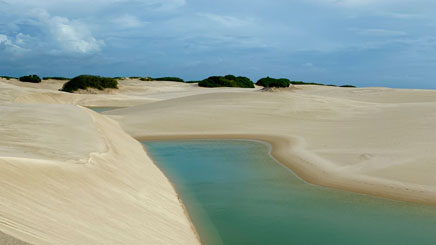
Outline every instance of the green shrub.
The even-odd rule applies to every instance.
[[[23,76],[19,78],[20,81],[25,82],[35,83],[39,83],[41,82],[41,78],[39,76],[35,75],[29,75],[27,76]]]
[[[254,84],[253,83],[249,78],[240,76],[236,77],[232,75],[228,75],[224,76],[212,76],[199,82],[198,85],[201,87],[233,87],[250,88],[254,88]]]
[[[339,87],[353,88],[356,88],[356,86],[352,85],[343,85]]]
[[[50,80],[48,79],[57,80],[71,80],[71,78],[59,77],[43,77],[43,80]]]
[[[325,84],[319,83],[308,82],[296,81],[292,81],[290,82],[294,85],[316,85],[325,86]]]
[[[154,79],[150,77],[142,77],[138,80],[145,81],[153,81]]]
[[[161,77],[159,78],[153,78],[154,81],[169,81],[180,82],[184,82],[184,80],[180,78],[176,77]]]
[[[100,90],[104,90],[106,88],[112,88],[117,89],[118,87],[118,83],[116,79],[110,78],[97,76],[87,75],[81,75],[72,79],[63,85],[61,91],[70,92],[70,93],[75,91],[79,89],[95,88]]]
[[[265,78],[259,79],[256,84],[257,85],[265,87],[289,87],[291,84],[290,80],[285,78],[276,79],[274,78],[267,77]]]
[[[7,76],[0,76],[0,78],[3,78],[8,80],[12,79],[16,79],[18,78]]]

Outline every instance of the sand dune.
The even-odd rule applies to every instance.
[[[174,82],[158,81],[141,81],[137,79],[129,79],[119,80],[119,89],[99,91],[100,90],[80,91],[73,93],[67,93],[58,91],[66,81],[52,80],[44,80],[39,84],[21,82],[15,79],[8,80],[0,77],[0,104],[5,103],[32,104],[71,104],[89,107],[127,107],[164,100],[201,94],[221,92],[236,92],[256,91],[261,88],[250,89],[230,88],[213,88],[207,89],[199,87],[197,84]]]
[[[436,146],[436,90],[403,90],[383,88],[339,88],[315,86],[298,86],[294,89],[276,89],[272,90],[225,88],[205,89],[196,85],[171,82],[145,82],[133,79],[120,81],[120,89],[96,94],[70,94],[57,91],[64,82],[49,80],[36,85],[14,81],[0,78],[0,242],[21,244],[196,244],[198,241],[182,206],[169,182],[146,154],[141,145],[130,136],[141,139],[214,138],[242,138],[268,141],[273,145],[272,154],[310,183],[398,199],[436,204],[436,154],[434,150]],[[105,117],[82,107],[64,104],[111,107],[131,107],[105,112]]]
[[[292,168],[295,172],[312,183],[404,200],[436,203],[436,164],[436,154],[433,150],[436,146],[436,91],[406,90],[399,90],[380,88],[368,88],[358,89],[311,86],[298,86],[296,90],[279,92],[220,93],[179,98],[105,113],[119,121],[124,129],[134,137],[147,139],[158,138],[193,138],[216,137],[262,139],[273,143],[275,156]]]
[[[2,105],[0,109],[0,121],[2,133],[0,140],[0,231],[9,235],[0,239],[13,241],[12,237],[34,244],[194,244],[198,242],[175,192],[166,178],[145,153],[140,143],[123,132],[115,122],[87,109],[69,105]]]

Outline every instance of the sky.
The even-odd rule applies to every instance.
[[[262,77],[284,77],[293,80],[334,84],[353,84],[359,86],[383,86],[401,88],[425,88],[436,89],[436,1],[432,0],[223,0],[216,1],[205,0],[0,0],[0,75],[17,76],[32,74],[43,76],[62,76],[71,77],[82,74],[109,76],[177,76],[189,80],[200,80],[209,76],[230,74],[246,76],[255,81]]]

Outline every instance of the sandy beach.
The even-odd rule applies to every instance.
[[[2,133],[0,140],[0,232],[32,244],[142,244],[146,241],[153,244],[197,244],[198,240],[171,184],[151,160],[136,139],[157,139],[234,138],[266,141],[272,145],[272,155],[310,183],[400,200],[436,204],[436,154],[433,150],[436,146],[436,91],[380,88],[343,88],[319,86],[297,86],[293,89],[265,91],[258,87],[254,89],[224,88],[209,89],[190,84],[171,82],[147,82],[131,79],[120,81],[120,90],[91,93],[70,94],[58,91],[63,82],[50,80],[37,84],[22,83],[14,80],[0,79],[0,121]],[[99,114],[83,107],[127,107]]]

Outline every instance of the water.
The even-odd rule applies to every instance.
[[[87,107],[90,109],[99,113],[101,113],[107,111],[116,109],[120,109],[122,107]]]
[[[143,142],[149,154],[171,181],[182,199],[199,234],[203,244],[363,244],[436,244],[436,207],[389,200],[307,184],[269,156],[269,146],[260,142],[237,140],[191,140],[185,141]]]

